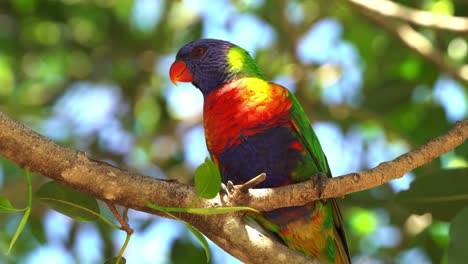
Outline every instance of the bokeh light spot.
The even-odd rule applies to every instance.
[[[375,213],[371,211],[359,208],[354,208],[352,209],[351,209],[349,214],[351,227],[353,228],[351,230],[361,236],[369,234],[375,230],[377,228],[378,224],[378,218]]]

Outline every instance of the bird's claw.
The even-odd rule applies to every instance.
[[[318,186],[319,192],[319,197],[322,197],[323,191],[324,193],[325,185],[325,184],[328,180],[329,179],[327,174],[323,172],[318,172],[313,175],[312,179],[317,186]]]
[[[222,183],[221,186],[220,194],[228,196],[231,199],[242,199],[242,197],[247,197],[250,189],[254,187],[265,180],[266,178],[266,173],[262,173],[243,184],[239,185],[234,185],[234,183],[230,181],[229,180],[226,184]]]
[[[226,184],[222,183],[221,184],[221,188],[220,193],[229,197],[232,197],[236,189],[236,186],[230,181],[229,180]]]

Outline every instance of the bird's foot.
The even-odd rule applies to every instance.
[[[220,194],[225,195],[229,197],[231,197],[233,194],[235,190],[235,185],[230,181],[229,180],[226,184],[222,183],[221,182],[221,187]]]
[[[312,179],[317,187],[318,185],[319,193],[319,197],[321,197],[325,188],[325,184],[329,179],[328,175],[326,173],[322,172],[317,172],[319,173],[314,174],[312,178]]]
[[[266,179],[266,173],[262,173],[243,184],[239,185],[234,185],[233,182],[229,181],[226,184],[222,183],[221,185],[221,189],[220,194],[225,195],[230,198],[228,199],[237,200],[241,200],[247,197],[248,195],[249,190],[262,182]]]

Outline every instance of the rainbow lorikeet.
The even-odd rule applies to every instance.
[[[200,90],[204,97],[203,119],[207,146],[213,160],[220,170],[224,183],[231,181],[235,184],[241,184],[264,172],[268,175],[266,180],[258,185],[259,188],[276,187],[292,184],[310,179],[311,175],[318,173],[324,173],[331,177],[330,169],[321,146],[301,105],[292,93],[282,86],[268,81],[258,66],[246,50],[229,42],[215,39],[200,39],[184,45],[178,52],[175,60],[170,69],[170,77],[173,82],[190,82]],[[303,206],[276,209],[254,217],[266,229],[278,236],[288,247],[328,263],[351,263],[345,237],[342,220],[337,202],[333,199],[312,202]]]

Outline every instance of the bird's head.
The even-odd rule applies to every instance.
[[[171,81],[177,85],[177,82],[192,82],[205,96],[217,88],[221,87],[223,83],[228,83],[236,79],[243,77],[257,77],[263,79],[265,78],[263,74],[247,51],[229,42],[215,39],[200,39],[191,42],[182,47],[178,52],[174,63],[171,65],[169,73]]]

